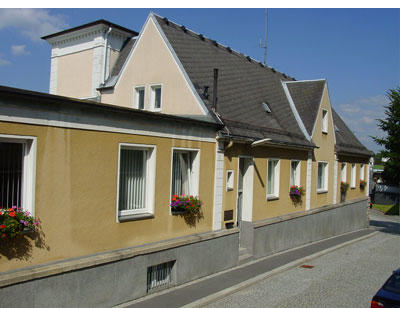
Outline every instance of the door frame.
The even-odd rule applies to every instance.
[[[246,172],[243,176],[243,185],[245,176],[250,170],[251,168],[251,173],[249,174],[251,182],[251,195],[250,201],[248,201],[250,205],[245,209],[247,210],[245,218],[246,218],[246,221],[252,221],[253,196],[254,192],[253,190],[254,174],[254,158],[253,156],[245,155],[238,155],[237,170],[237,181],[236,208],[236,223],[239,223],[238,212],[238,205],[239,189],[240,167],[240,159],[251,159],[251,163],[248,167],[247,171]],[[243,220],[244,210],[245,210],[243,206],[244,204],[244,191],[243,189],[242,198],[241,220],[242,222]],[[248,209],[248,207],[250,209],[250,213]],[[243,187],[244,189],[244,184]]]

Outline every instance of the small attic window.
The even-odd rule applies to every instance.
[[[262,102],[262,106],[264,110],[268,113],[271,113],[271,110],[269,106],[266,102]]]

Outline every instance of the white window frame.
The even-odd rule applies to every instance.
[[[347,182],[347,163],[341,163],[341,182]]]
[[[233,191],[234,189],[234,170],[227,170],[226,179],[226,191]]]
[[[360,180],[365,180],[365,169],[364,165],[365,166],[364,164],[360,164]]]
[[[280,159],[278,158],[268,158],[267,161],[266,183],[266,199],[268,200],[272,200],[279,199],[280,176]],[[274,190],[272,194],[269,194],[268,191],[268,177],[269,169],[268,167],[270,159],[272,161],[277,161],[276,168],[275,166],[274,173],[274,182],[275,182],[274,186]]]
[[[117,180],[116,212],[116,218],[117,222],[122,222],[122,221],[138,219],[145,217],[154,216],[155,194],[155,188],[156,166],[156,146],[154,145],[141,144],[123,143],[119,143],[118,150],[118,157]],[[140,150],[147,151],[146,168],[146,209],[130,210],[119,210],[120,170],[121,149],[125,149]]]
[[[300,186],[300,179],[301,165],[301,161],[299,160],[291,160],[290,163],[290,172],[289,177],[290,177],[289,181],[289,185],[291,186],[293,185]],[[292,162],[296,162],[298,163],[296,169],[296,180],[295,178],[294,183],[290,183],[292,176],[291,178],[292,170]]]
[[[149,109],[152,111],[157,112],[161,111],[163,103],[163,85],[161,84],[154,84],[150,85],[150,100],[149,105],[150,103]],[[160,108],[155,108],[155,90],[156,88],[160,88],[161,89],[160,104]]]
[[[318,161],[317,164],[317,183],[316,181],[317,187],[317,193],[324,193],[328,192],[328,185],[329,167],[329,163],[326,161]],[[319,164],[321,163],[325,164],[324,173],[324,187],[322,188],[318,188],[318,174]]]
[[[351,189],[354,189],[356,186],[356,165],[357,164],[353,163],[351,165],[351,176],[350,185]]]
[[[328,110],[326,109],[322,109],[322,132],[326,134],[328,133]]]
[[[198,196],[199,194],[200,169],[200,149],[198,148],[173,147],[172,147],[171,149],[171,153],[170,184],[170,198],[172,198],[172,188],[173,166],[173,155],[175,151],[182,152],[184,152],[197,153],[193,156],[191,156],[192,162],[192,169],[190,173],[190,178],[189,182],[190,184],[189,191],[189,195]],[[170,215],[171,213],[171,206],[170,208]]]
[[[146,108],[146,87],[144,85],[134,86],[134,102],[133,104],[134,108],[139,109],[139,91],[142,90],[144,91],[144,98],[143,102],[144,102],[143,106],[143,110],[147,109]]]
[[[5,134],[0,134],[0,142],[19,143],[23,143],[23,154],[24,156],[22,160],[23,161],[22,182],[21,189],[22,187],[22,202],[21,204],[23,209],[29,211],[33,217],[35,213],[35,191],[36,169],[36,156],[37,138],[32,136],[11,135]]]

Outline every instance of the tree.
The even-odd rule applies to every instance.
[[[382,176],[385,183],[393,185],[400,186],[400,87],[388,90],[387,94],[389,101],[389,105],[384,106],[386,110],[385,111],[386,119],[377,119],[379,128],[385,132],[386,132],[386,137],[380,138],[373,137],[374,141],[378,144],[383,146],[385,149],[381,151],[382,157],[386,157],[390,159],[385,163],[385,167]]]

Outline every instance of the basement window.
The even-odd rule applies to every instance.
[[[147,292],[154,290],[165,288],[173,284],[173,280],[172,275],[172,271],[175,261],[171,261],[163,263],[157,265],[151,266],[147,268]]]

